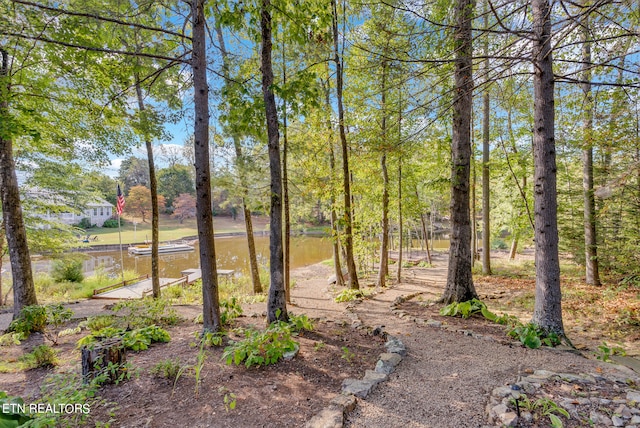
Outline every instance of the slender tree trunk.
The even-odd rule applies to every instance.
[[[400,156],[398,163],[398,215],[399,233],[401,237],[403,230],[403,222],[402,199],[402,156]],[[397,263],[398,263],[396,275],[396,279],[399,284],[401,282],[402,266],[402,250],[400,246]],[[399,126],[402,119],[400,117]]]
[[[152,216],[151,220],[152,224],[151,264],[151,270],[153,298],[159,298],[161,294],[159,274],[159,256],[158,252],[159,240],[159,220],[158,197],[157,179],[155,171],[155,167],[153,153],[153,146],[150,138],[143,129],[148,161],[152,212]],[[136,91],[139,111],[144,114],[145,108],[141,85],[140,84],[139,77],[136,72],[135,79]]]
[[[2,280],[2,273],[3,259],[5,252],[5,231],[4,220],[0,218],[0,306],[4,305],[3,293]],[[2,186],[1,181],[0,183],[0,189]]]
[[[533,20],[534,109],[534,205],[536,288],[534,312],[532,322],[547,331],[564,335],[561,305],[560,274],[558,249],[557,204],[555,144],[554,79],[552,67],[550,5],[548,0],[532,0]]]
[[[338,45],[338,21],[336,0],[331,0],[332,14],[332,22],[334,45],[334,61],[336,65],[336,79],[337,83],[336,87],[338,111],[339,131],[342,150],[344,194],[344,210],[345,234],[346,260],[349,278],[349,285],[351,289],[359,289],[359,285],[358,280],[353,251],[352,197],[350,188],[351,180],[349,165],[349,150],[346,135],[344,120],[344,112],[342,96],[343,94],[343,79],[342,60],[340,56]]]
[[[591,87],[591,45],[589,41],[589,27],[588,16],[582,20],[582,34],[583,38],[582,51],[583,60],[582,65],[582,78],[584,82],[581,86],[585,96],[584,127],[583,172],[584,216],[585,250],[586,283],[592,285],[600,285],[599,270],[599,264],[597,254],[596,214],[595,209],[593,162],[593,103]]]
[[[18,317],[23,307],[37,304],[30,257],[22,211],[18,183],[13,155],[13,142],[9,135],[3,132],[0,136],[0,188],[3,218],[12,271],[14,304],[13,319]],[[9,80],[8,54],[5,50],[0,49],[2,60],[0,71],[0,85],[4,86],[0,92],[2,96],[0,100],[0,122],[6,122],[3,118],[9,114],[8,97],[11,91]]]
[[[335,165],[334,142],[334,131],[332,126],[330,112],[327,115],[327,127],[329,138],[328,144],[329,150],[330,174],[330,180],[331,186],[330,190],[331,216],[332,243],[334,268],[336,279],[336,285],[341,287],[345,286],[340,259],[340,237],[337,222],[338,224],[335,206],[336,202],[335,197]],[[327,77],[326,86],[323,85],[325,96],[325,105],[328,113],[331,111],[330,95],[330,83],[328,65],[327,63]]]
[[[291,304],[290,287],[290,215],[289,198],[288,175],[288,155],[287,114],[287,103],[283,98],[283,144],[282,167],[282,174],[284,221],[284,279],[286,302]],[[285,43],[283,37],[282,48],[283,72],[283,86],[286,86],[287,80],[285,50]],[[317,213],[320,217],[320,208]]]
[[[470,160],[471,164],[470,172],[471,176],[471,204],[470,208],[471,212],[471,255],[472,259],[471,262],[472,268],[475,264],[478,255],[478,242],[477,236],[478,236],[477,213],[476,206],[477,208],[477,198],[476,194],[477,182],[475,148],[475,142],[473,137],[474,133],[472,127],[471,140],[472,147],[471,150],[471,156]],[[473,125],[473,117],[471,122]]]
[[[424,238],[425,247],[427,256],[427,262],[432,265],[432,258],[430,249],[426,223],[425,219],[424,214],[421,213],[420,216],[422,231]]]
[[[517,252],[518,242],[519,240],[517,236],[514,236],[513,240],[512,238],[512,243],[510,248],[509,257],[510,260],[514,260],[516,256]]]
[[[205,0],[191,0],[191,15],[193,31],[192,40],[192,58],[191,62],[194,88],[194,110],[195,114],[194,139],[196,201],[198,235],[200,250],[200,265],[202,273],[203,303],[203,327],[205,331],[217,332],[221,329],[220,319],[217,271],[214,238],[211,187],[210,156],[209,149],[209,112],[207,75],[206,38],[204,10]]]
[[[471,141],[470,128],[473,84],[472,73],[472,32],[471,25],[474,9],[474,0],[455,0],[457,24],[454,33],[454,43],[456,55],[455,85],[456,89],[453,110],[451,190],[451,233],[447,283],[442,299],[446,303],[466,301],[477,297],[472,277],[471,232],[469,200],[469,187],[471,152]]]
[[[242,188],[242,206],[246,231],[251,275],[254,295],[263,292],[257,259],[251,213],[248,205],[249,191],[246,175],[246,163],[242,151],[241,142],[239,136],[234,132],[232,136],[236,158],[236,166],[239,172],[240,184]],[[215,27],[223,63],[223,69],[225,76],[229,75],[230,69],[229,58],[220,24],[217,19]]]
[[[389,176],[387,166],[387,132],[386,125],[387,121],[386,104],[386,95],[387,62],[383,59],[382,64],[381,89],[381,102],[382,116],[381,125],[382,153],[380,162],[383,181],[382,208],[382,232],[380,253],[379,274],[377,283],[379,287],[385,287],[388,274],[388,252],[389,230],[389,220],[388,216],[389,208]]]
[[[483,49],[485,57],[483,69],[484,69],[486,86],[483,95],[483,145],[482,180],[482,220],[483,224],[482,239],[482,271],[484,275],[491,275],[490,254],[491,250],[490,245],[490,169],[489,164],[490,150],[490,109],[489,82],[489,56],[488,38],[485,37]],[[488,9],[487,4],[488,0],[484,0],[484,28],[488,28]]]
[[[279,320],[288,320],[283,272],[282,207],[282,177],[279,142],[279,131],[277,109],[272,87],[274,78],[272,64],[272,24],[270,11],[271,7],[270,0],[261,0],[261,38],[262,42],[261,55],[262,88],[265,105],[266,119],[268,138],[268,149],[270,169],[271,190],[270,225],[270,285],[267,312],[267,319],[269,323]]]

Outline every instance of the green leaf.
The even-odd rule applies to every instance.
[[[549,414],[549,419],[550,417],[552,427],[555,428],[561,428],[563,427],[563,423],[560,419],[560,418],[553,414]]]

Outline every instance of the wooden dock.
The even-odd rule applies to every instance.
[[[94,289],[92,298],[99,299],[141,299],[152,294],[152,281],[148,274],[132,280],[128,280],[99,289]],[[160,289],[173,285],[178,285],[186,286],[201,278],[202,274],[201,269],[193,269],[181,271],[182,278],[160,278]],[[218,276],[225,276],[229,277],[234,274],[234,270],[217,270]]]

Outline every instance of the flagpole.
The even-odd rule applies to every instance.
[[[124,262],[122,245],[121,228],[121,213],[124,206],[124,198],[121,192],[121,188],[118,182],[117,189],[117,202],[116,211],[118,215],[118,223],[119,241],[121,264],[121,276],[123,284],[125,280],[124,277]]]

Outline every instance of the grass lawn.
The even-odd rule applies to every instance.
[[[181,224],[177,219],[173,219],[167,215],[160,215],[159,223],[160,235],[160,242],[179,239],[184,237],[197,235],[196,219],[190,219],[186,220]],[[146,240],[151,240],[151,227],[150,220],[146,223],[142,223],[140,218],[130,218],[126,217],[125,223],[122,227],[122,240],[123,244],[130,244],[136,242],[142,242]],[[90,244],[119,244],[118,228],[92,228],[86,230],[86,234],[90,235],[92,239]],[[216,233],[235,232],[244,232],[245,228],[243,219],[238,218],[234,221],[229,217],[214,217],[214,229]],[[265,227],[268,223],[268,217],[253,217],[255,231],[265,230]],[[97,240],[93,240],[94,235],[98,237]]]

